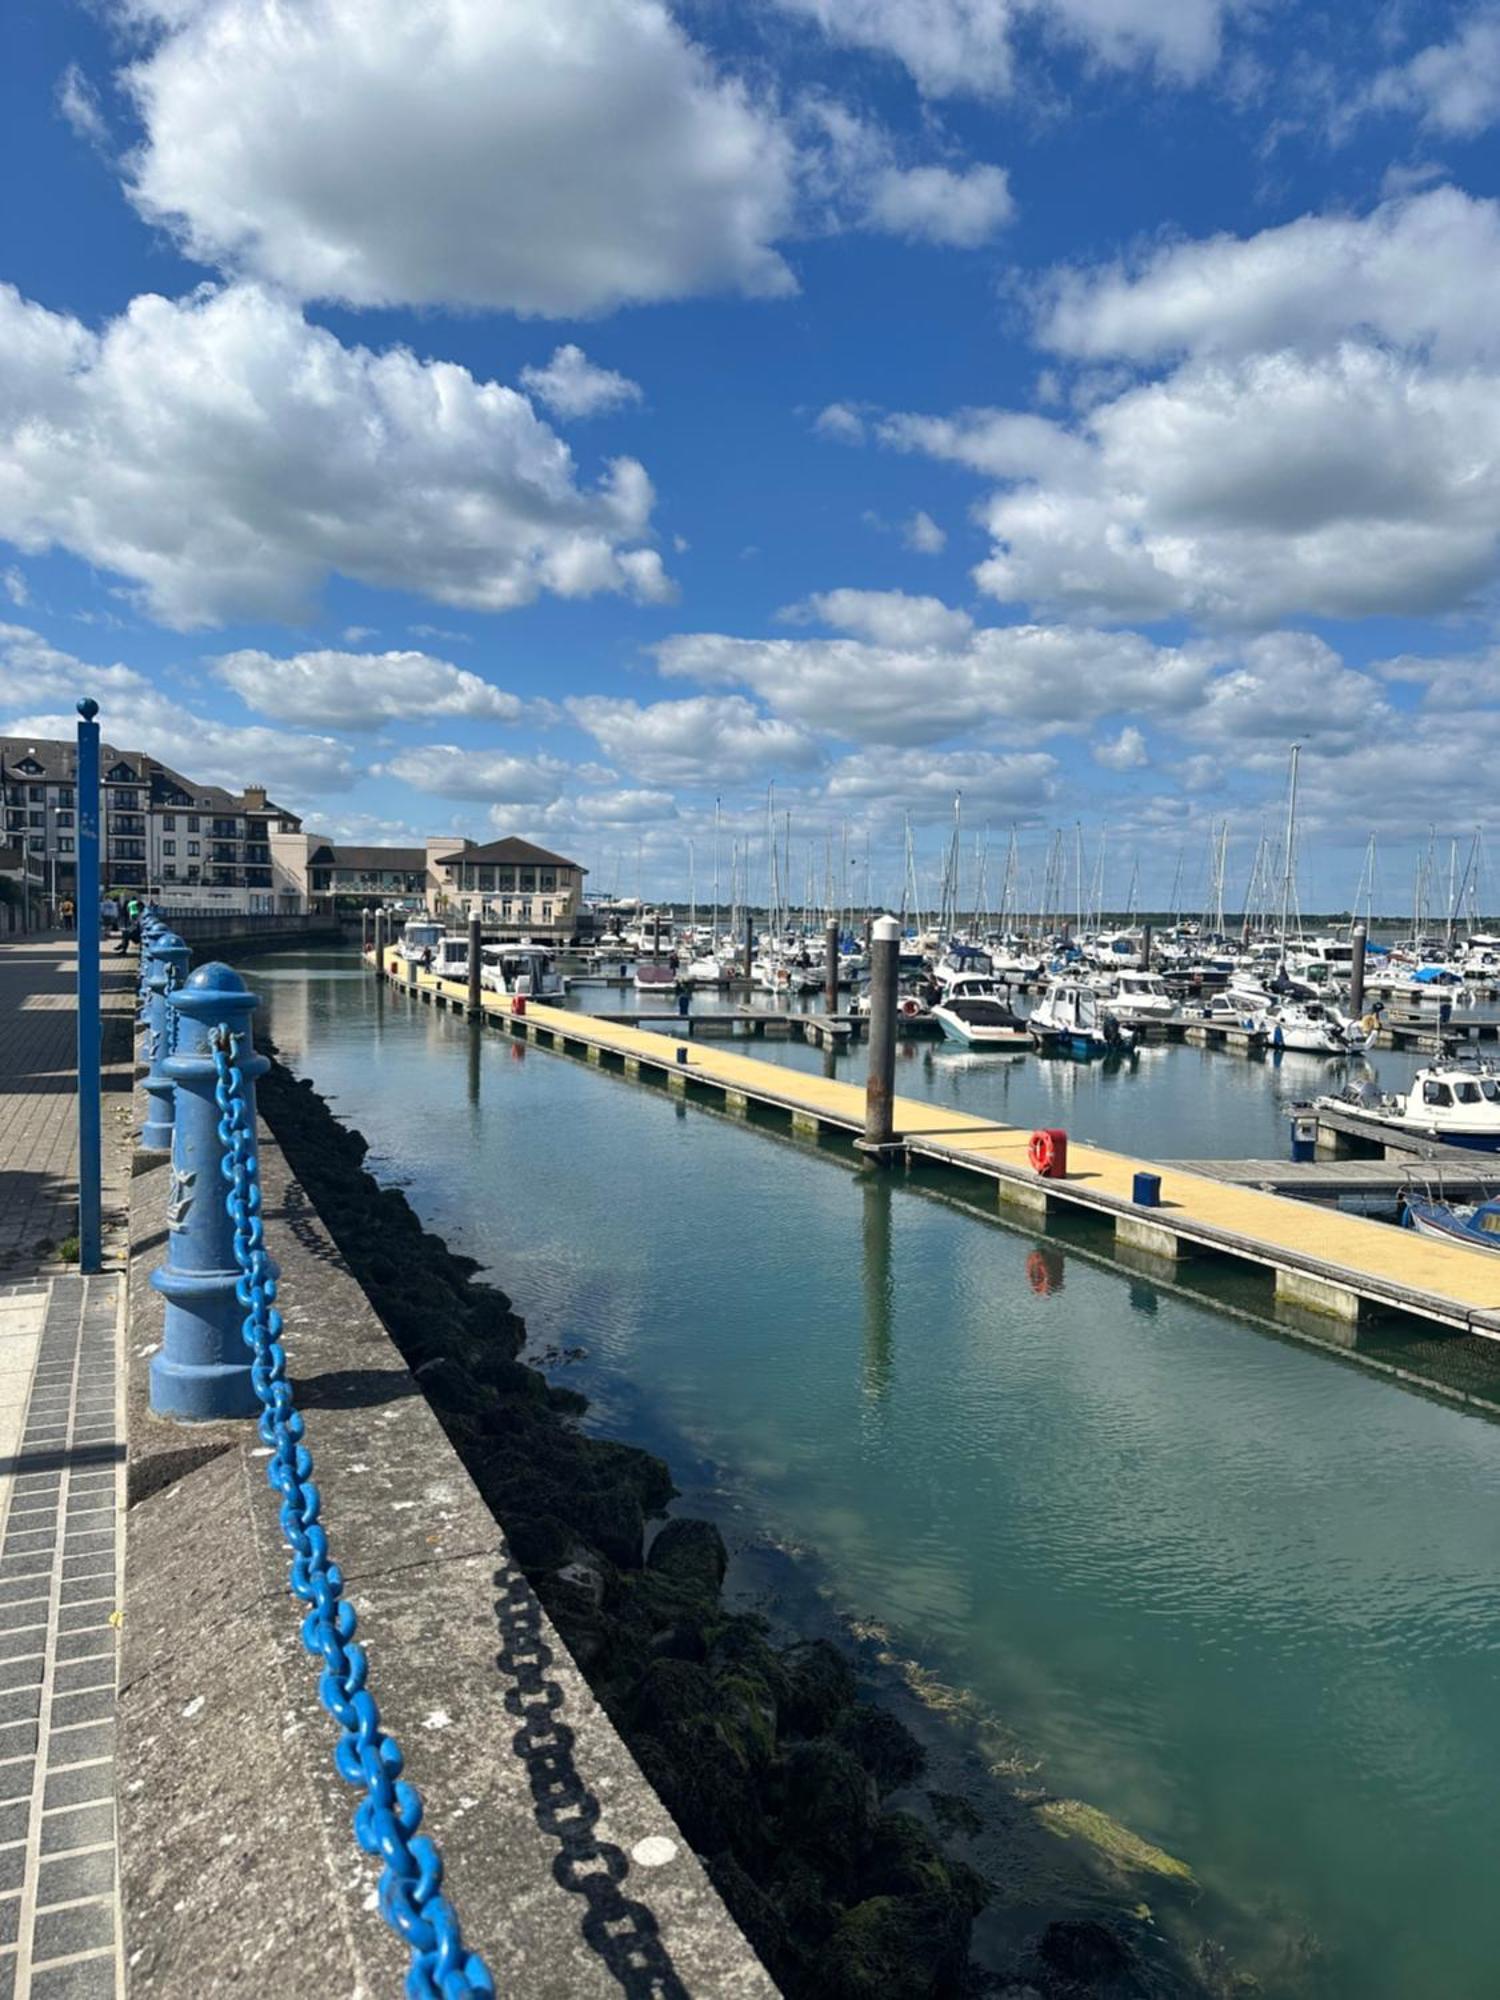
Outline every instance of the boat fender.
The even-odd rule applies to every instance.
[[[1032,1133],[1028,1149],[1029,1162],[1035,1172],[1043,1178],[1061,1178],[1066,1174],[1067,1151],[1067,1136],[1064,1131],[1055,1129],[1039,1129]]]

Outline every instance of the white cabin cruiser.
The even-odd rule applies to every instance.
[[[1374,1138],[1382,1127],[1455,1146],[1484,1151],[1500,1151],[1500,1071],[1487,1062],[1446,1058],[1417,1071],[1405,1096],[1382,1095],[1370,1084],[1316,1099],[1316,1107],[1334,1109],[1371,1126]]]
[[[947,1039],[977,1049],[1016,1049],[1032,1046],[1027,1024],[1005,1003],[999,983],[989,976],[971,974],[951,979],[931,1012]]]
[[[1097,974],[1091,982],[1100,998],[1117,1018],[1124,1022],[1143,1022],[1169,1020],[1175,1015],[1175,1002],[1163,979],[1157,974],[1133,969]]]
[[[524,940],[518,944],[485,946],[481,953],[481,984],[487,990],[511,997],[519,995],[538,1000],[560,999],[567,993],[567,980],[557,971],[552,955],[544,948]]]
[[[1374,1041],[1378,1023],[1372,1015],[1355,1022],[1328,1004],[1315,1000],[1276,999],[1253,1017],[1256,1025],[1264,1028],[1271,1048],[1301,1053],[1334,1056],[1363,1052]]]
[[[996,970],[988,952],[968,944],[955,941],[950,943],[934,965],[932,977],[939,987],[947,989],[956,981],[969,977],[992,979]]]
[[[413,920],[406,924],[397,948],[403,962],[422,964],[425,953],[431,952],[434,962],[445,934],[443,925],[435,920]]]
[[[1092,985],[1079,978],[1057,978],[1050,982],[1042,999],[1029,1016],[1027,1026],[1031,1038],[1039,1049],[1082,1056],[1127,1053],[1135,1047],[1136,1032],[1105,1009]]]

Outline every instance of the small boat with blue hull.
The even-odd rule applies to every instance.
[[[1455,1204],[1433,1196],[1408,1192],[1404,1198],[1404,1223],[1423,1236],[1459,1243],[1482,1250],[1500,1251],[1500,1199],[1492,1198],[1477,1204]]]
[[[1062,978],[1051,980],[1043,997],[1028,1017],[1027,1028],[1038,1051],[1084,1057],[1129,1053],[1136,1047],[1136,1032],[1103,1007],[1093,987],[1084,979]]]
[[[1470,1150],[1500,1152],[1500,1072],[1490,1062],[1447,1058],[1418,1070],[1405,1096],[1380,1095],[1371,1082],[1315,1100],[1315,1108],[1329,1108],[1369,1126],[1374,1139],[1385,1129]]]

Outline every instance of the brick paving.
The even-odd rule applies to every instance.
[[[64,936],[0,943],[0,2000],[116,2000],[123,1992],[115,1836],[114,1747],[120,1565],[124,1517],[123,1316],[124,1209],[129,1167],[134,959],[105,960],[103,1075],[104,1274],[86,1278],[62,1265],[57,1252],[77,1227],[75,941]]]
[[[57,1267],[59,1247],[77,1231],[76,1043],[76,940],[69,935],[0,942],[0,1279]],[[118,1142],[129,1119],[132,1058],[129,1026],[136,969],[135,957],[115,959],[107,946],[104,962],[104,1201],[106,1264],[122,1264],[128,1157]]]

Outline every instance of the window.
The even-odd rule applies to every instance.
[[[57,840],[57,849],[60,854],[70,854],[74,852],[74,839],[70,836],[62,836]]]
[[[1477,1103],[1481,1101],[1481,1095],[1477,1082],[1470,1080],[1463,1080],[1453,1087],[1457,1102],[1465,1104]]]
[[[28,789],[28,800],[35,804],[45,803],[45,787],[40,785],[30,785]]]
[[[1452,1095],[1448,1086],[1429,1079],[1423,1085],[1423,1100],[1426,1104],[1438,1106],[1449,1106],[1452,1102]]]
[[[1486,1078],[1481,1080],[1480,1086],[1483,1097],[1491,1103],[1500,1101],[1500,1084],[1493,1079]]]
[[[500,866],[497,872],[498,878],[496,886],[502,892],[515,890],[515,869],[511,866]]]
[[[544,868],[540,872],[539,887],[543,893],[554,892],[556,885],[556,870]]]
[[[58,789],[56,802],[59,807],[70,808],[74,807],[74,795],[72,786],[65,786]]]
[[[541,915],[541,920],[550,923],[553,917],[553,906],[551,902],[546,902],[542,904]]]
[[[164,864],[163,872],[165,879],[175,880],[177,872],[175,863],[168,862]]]
[[[27,816],[28,826],[35,828],[41,828],[45,826],[45,812],[41,810],[30,810]]]
[[[523,893],[535,892],[536,887],[536,869],[523,867],[519,871],[518,888]]]
[[[176,843],[175,839],[164,839],[162,843],[162,849],[163,855],[175,855],[176,851]]]
[[[74,815],[72,811],[59,809],[55,815],[55,820],[58,827],[72,827],[74,823]]]
[[[189,857],[197,857],[200,853],[200,842],[190,839],[187,843],[187,852]],[[193,821],[189,821],[190,826],[197,823]]]
[[[174,832],[176,827],[176,814],[163,814],[161,822],[163,832]]]
[[[32,852],[42,852],[45,846],[45,836],[34,834],[29,837],[29,846]]]
[[[196,816],[187,816],[187,830],[190,834],[199,832],[199,818]]]

